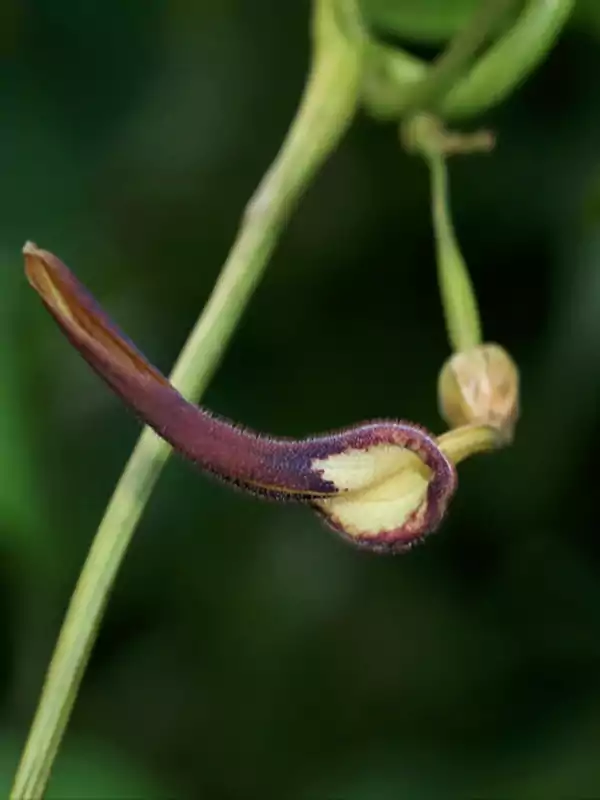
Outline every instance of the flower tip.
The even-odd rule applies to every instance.
[[[33,241],[27,240],[22,249],[22,253],[25,255],[36,255],[39,251],[38,247]]]
[[[24,256],[25,266],[25,272],[30,282],[36,289],[43,274],[48,279],[48,274],[51,269],[51,260],[56,258],[50,253],[40,248],[33,241],[27,241],[23,247],[22,252]]]
[[[30,282],[36,288],[40,271],[46,272],[49,253],[41,249],[33,241],[27,241],[23,247],[22,252],[24,256],[25,264],[25,273]]]
[[[23,252],[25,263],[25,274],[30,284],[55,316],[72,317],[71,304],[67,287],[68,270],[56,256],[49,252],[38,247],[35,243],[28,241],[23,248]]]
[[[41,294],[40,290],[41,286],[40,281],[46,272],[45,266],[44,251],[40,250],[36,244],[31,241],[27,241],[23,247],[22,252],[24,256],[25,266],[25,274],[31,285]]]

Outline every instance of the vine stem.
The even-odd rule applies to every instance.
[[[324,160],[336,146],[352,120],[358,104],[363,54],[360,19],[354,0],[315,0],[313,19],[313,62],[301,103],[282,148],[245,210],[238,235],[204,310],[191,333],[170,377],[173,383],[186,398],[197,401],[208,384],[269,259],[288,216]],[[78,580],[51,660],[40,700],[10,794],[10,800],[39,800],[43,797],[115,579],[136,527],[172,448],[146,427],[142,433],[109,502]]]
[[[471,117],[484,112],[504,100],[545,58],[573,12],[576,0],[518,0],[487,0],[477,11],[467,26],[457,33],[449,45],[433,63],[429,64],[397,47],[373,42],[370,46],[370,61],[364,88],[366,106],[375,118],[383,120],[397,120],[426,111],[434,113],[446,120]],[[502,24],[511,20],[512,24],[503,29]]]
[[[496,31],[512,10],[518,7],[520,0],[483,0],[469,23],[455,35],[446,50],[433,62],[425,78],[416,86],[413,94],[410,98],[405,113],[435,110],[444,99],[448,92],[462,76],[485,43]]]

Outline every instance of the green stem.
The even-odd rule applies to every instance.
[[[447,120],[471,117],[482,113],[503,101],[546,57],[568,20],[575,5],[575,0],[527,0],[511,26],[496,39],[473,63],[469,64],[480,43],[495,30],[501,18],[503,0],[495,0],[498,4],[494,10],[490,0],[490,6],[484,6],[466,29],[458,34],[443,54],[432,66],[400,49],[377,43],[370,45],[363,91],[365,105],[375,118],[398,120],[421,109],[435,109],[437,115]],[[490,16],[486,22],[484,12],[489,8]]]
[[[482,339],[481,326],[478,306],[473,286],[454,231],[449,206],[447,165],[446,158],[439,149],[432,149],[425,152],[431,173],[432,213],[435,236],[439,284],[448,335],[452,348],[458,352],[467,350],[480,344]]]
[[[480,114],[503,101],[520,83],[524,82],[549,52],[573,11],[575,0],[528,0],[524,9],[510,29],[498,39],[461,79],[444,95],[437,112],[446,119],[456,119]]]
[[[481,425],[467,425],[453,429],[438,437],[437,442],[440,449],[453,463],[457,464],[474,455],[499,449],[503,445],[503,440],[497,429],[491,426]]]
[[[457,33],[448,46],[433,63],[429,64],[397,47],[393,47],[373,40],[369,44],[363,88],[363,101],[372,115],[381,119],[399,119],[427,110],[435,110],[446,101],[447,94],[461,83],[462,76],[472,65],[473,61],[484,44],[497,30],[512,8],[520,0],[485,0],[466,27]]]
[[[362,57],[359,19],[353,0],[316,0],[313,23],[314,49],[313,65],[299,110],[282,148],[245,211],[240,231],[208,302],[178,360],[171,377],[176,387],[188,398],[197,401],[212,376],[274,248],[285,221],[320,165],[336,146],[354,116],[358,102]],[[109,595],[132,536],[169,454],[171,449],[149,429],[144,430],[129,460],[102,519],[71,600],[47,675],[42,694],[10,795],[11,800],[42,799],[96,636]],[[346,12],[338,20],[338,11]]]
[[[486,42],[495,32],[502,22],[521,0],[484,0],[467,26],[458,32],[442,55],[433,62],[425,77],[413,90],[404,114],[436,110],[448,92],[457,82]]]

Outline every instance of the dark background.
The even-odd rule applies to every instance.
[[[496,153],[452,162],[452,186],[456,224],[480,299],[487,339],[503,342],[521,366],[523,414],[514,447],[494,457],[475,458],[460,468],[461,486],[443,530],[405,557],[387,558],[356,552],[328,531],[306,509],[265,504],[220,486],[177,459],[170,462],[147,509],[118,581],[56,770],[53,797],[173,797],[379,800],[449,796],[532,798],[600,795],[600,527],[598,522],[600,413],[600,2],[581,3],[577,16],[543,67],[504,106],[480,120],[499,134]],[[274,155],[294,112],[308,62],[308,3],[275,0],[192,2],[157,0],[3,0],[0,20],[0,781],[7,792],[66,605],[101,514],[140,428],[65,342],[23,279],[20,248],[27,238],[61,255],[156,364],[168,371],[210,291],[246,202]],[[204,399],[209,408],[268,433],[302,435],[374,417],[404,417],[441,432],[435,397],[436,375],[448,353],[436,285],[425,167],[399,150],[395,128],[360,118],[311,188],[293,219]]]

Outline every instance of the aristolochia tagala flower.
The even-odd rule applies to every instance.
[[[493,437],[488,428],[462,428],[436,439],[421,427],[408,422],[384,420],[364,423],[342,430],[300,440],[277,438],[254,433],[188,402],[160,372],[152,366],[103,311],[85,288],[57,257],[29,242],[24,249],[27,277],[71,343],[119,397],[176,450],[207,471],[253,493],[279,500],[301,501],[309,504],[337,531],[354,544],[377,552],[394,553],[403,551],[438,527],[458,483],[454,463],[474,451],[490,448]]]

